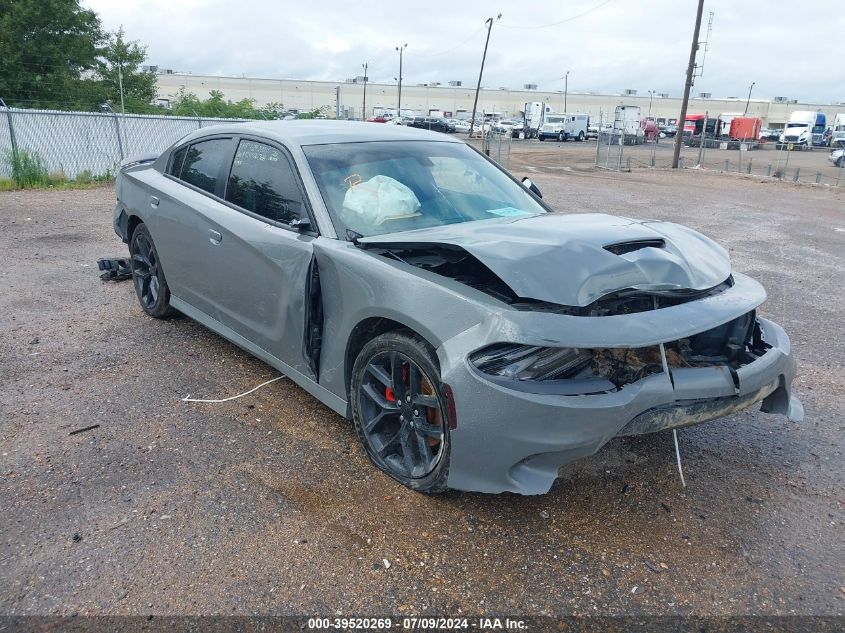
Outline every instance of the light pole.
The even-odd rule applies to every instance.
[[[750,97],[754,86],[756,82],[752,82],[750,85],[748,95],[745,111],[745,114],[749,113],[748,112],[749,107],[750,103]]]
[[[363,92],[362,115],[362,120],[366,120],[366,90],[368,78],[367,76],[368,66],[368,62],[365,62],[362,66],[364,72],[363,83]]]
[[[477,109],[477,105],[485,61],[492,27],[493,23],[503,16],[500,12],[495,19],[492,17],[488,18],[485,22],[487,25],[488,29],[481,65],[477,85],[474,101],[472,116],[468,135],[471,139],[473,133]]]
[[[404,49],[409,45],[406,43],[401,46],[394,47],[399,54],[400,61],[399,64],[398,92],[398,100],[397,115],[401,118],[401,103],[402,81],[402,76],[403,54]]]
[[[121,110],[122,114],[125,114],[124,95],[123,87],[122,70],[122,61],[118,66],[118,75],[120,98],[121,106]]]
[[[654,90],[649,90],[650,97],[648,114],[647,118],[651,117],[652,106]]]
[[[567,107],[568,85],[568,76],[570,72],[568,69],[565,74],[561,79],[563,79],[565,83],[564,98],[564,113],[568,112],[567,111]]]

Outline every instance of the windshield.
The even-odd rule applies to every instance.
[[[339,235],[348,237],[347,229],[363,237],[436,226],[502,217],[524,217],[548,212],[525,188],[464,143],[420,141],[401,142],[381,141],[307,146],[303,149]]]
[[[808,123],[792,122],[794,123],[789,123],[787,124],[787,128],[792,128],[799,127],[804,128],[808,127]]]

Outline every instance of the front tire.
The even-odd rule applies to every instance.
[[[410,333],[391,332],[379,336],[367,343],[358,355],[353,367],[350,391],[354,426],[367,455],[376,466],[394,479],[413,490],[432,494],[446,490],[450,449],[448,407],[433,349],[424,339]]]
[[[130,256],[133,284],[141,307],[149,316],[160,319],[172,316],[174,312],[169,303],[170,293],[153,240],[145,224],[141,223],[135,229],[130,240]]]

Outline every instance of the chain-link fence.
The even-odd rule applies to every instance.
[[[483,134],[482,145],[483,152],[505,168],[509,166],[513,137],[510,130],[503,131],[490,129]]]
[[[86,171],[92,175],[112,174],[121,160],[129,157],[161,152],[184,135],[200,128],[225,122],[242,121],[242,119],[208,119],[189,117],[103,113],[73,112],[8,108],[0,108],[0,178],[9,178],[12,174],[12,154],[17,151],[26,151],[38,155],[50,173],[60,173],[72,180],[81,172]]]
[[[714,172],[740,174],[777,179],[784,181],[826,185],[834,187],[845,187],[845,159],[839,159],[838,148],[816,148],[800,150],[777,149],[774,143],[751,143],[729,142],[703,145],[694,142],[682,147],[679,166]],[[674,139],[668,138],[655,143],[648,143],[635,148],[626,148],[625,164],[633,168],[671,168]]]
[[[635,144],[639,140],[636,134],[631,135],[627,129],[624,120],[618,108],[613,115],[602,112],[599,118],[595,165],[600,168],[616,171],[630,171],[630,166],[623,156],[625,146]]]

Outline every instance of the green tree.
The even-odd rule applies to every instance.
[[[0,96],[9,106],[73,109],[88,106],[92,96],[83,78],[98,69],[98,57],[104,38],[99,18],[94,11],[82,8],[78,0],[0,0]]]
[[[174,115],[209,118],[277,119],[285,115],[281,103],[271,103],[256,109],[254,99],[245,99],[235,102],[226,99],[224,94],[217,90],[211,90],[209,98],[202,100],[195,94],[180,87],[179,93],[171,101],[169,113]]]
[[[146,60],[146,48],[137,41],[125,41],[124,32],[122,26],[118,31],[109,34],[107,41],[101,52],[95,81],[99,81],[96,92],[101,101],[110,101],[115,111],[119,111],[122,104],[127,112],[152,112],[158,110],[152,103],[156,96],[156,77],[154,73],[141,70],[141,64]],[[121,103],[121,83],[123,102]]]

